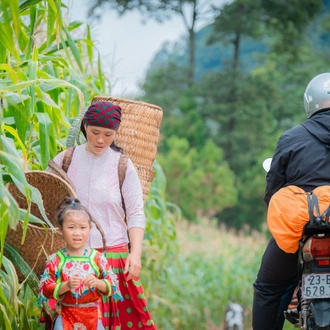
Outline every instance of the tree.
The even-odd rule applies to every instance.
[[[230,43],[234,46],[232,66],[233,73],[237,71],[239,67],[239,63],[240,45],[243,38],[249,37],[253,39],[257,39],[261,37],[263,28],[260,22],[260,18],[261,14],[260,9],[260,2],[255,0],[237,0],[229,4],[225,4],[212,25],[213,31],[208,41],[209,44],[213,44],[216,42],[221,41],[225,44]]]
[[[295,0],[291,1],[279,0],[261,0],[263,13],[262,18],[263,22],[267,25],[268,36],[273,36],[274,38],[272,42],[272,50],[280,53],[284,52],[291,55],[288,59],[291,63],[295,60],[299,53],[300,47],[305,41],[305,32],[309,25],[315,17],[323,9],[322,1],[318,0]]]
[[[180,207],[184,216],[191,221],[204,216],[212,217],[226,208],[232,207],[237,202],[237,191],[234,184],[235,178],[227,163],[224,159],[222,150],[215,145],[211,140],[204,141],[204,145],[199,149],[192,147],[186,139],[173,136],[167,139],[172,148],[165,154],[159,156],[158,158],[164,169],[167,179],[167,199]]]
[[[101,15],[101,8],[108,7],[114,9],[120,14],[122,15],[131,10],[139,10],[143,15],[152,17],[159,21],[169,18],[173,14],[180,15],[188,34],[189,64],[188,65],[189,70],[188,75],[188,83],[191,88],[195,80],[195,45],[196,23],[201,20],[213,20],[214,16],[217,11],[215,7],[211,4],[209,0],[95,0],[91,3],[89,12],[93,15]]]

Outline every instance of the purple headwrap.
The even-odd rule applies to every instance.
[[[85,113],[81,123],[81,130],[86,138],[86,133],[84,125],[103,127],[115,130],[117,131],[119,127],[121,120],[121,107],[110,102],[101,101],[103,102],[98,102],[93,104],[89,106]]]

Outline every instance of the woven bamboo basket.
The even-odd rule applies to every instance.
[[[157,150],[160,134],[160,127],[163,114],[162,109],[158,106],[139,101],[103,96],[98,96],[93,98],[91,104],[103,101],[111,102],[116,105],[120,106],[122,110],[122,120],[116,136],[116,144],[123,149],[125,154],[129,156],[136,168],[143,190],[143,198],[145,203],[147,198],[150,186],[154,176],[153,163],[156,157]],[[80,143],[79,137],[81,121],[86,110],[84,110],[74,121],[68,135],[67,148]]]
[[[9,228],[6,238],[6,242],[16,248],[20,253],[23,258],[30,266],[39,278],[42,274],[48,256],[65,246],[65,242],[56,230],[45,228],[37,224],[28,224],[28,227],[24,244],[21,244],[23,230],[21,221],[15,230]],[[76,197],[75,193],[71,186],[62,179],[55,175],[44,171],[27,171],[26,176],[28,183],[37,188],[41,193],[46,214],[51,223],[56,227],[56,218],[57,208],[61,201],[66,197]],[[17,202],[20,208],[27,209],[27,204],[26,199],[17,188],[14,184],[11,183],[6,186]],[[42,219],[38,206],[34,203],[31,204],[31,214]],[[18,272],[19,279],[23,280],[22,274]]]

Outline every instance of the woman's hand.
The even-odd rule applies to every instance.
[[[129,230],[129,234],[131,246],[131,251],[126,261],[124,270],[124,274],[128,274],[126,278],[126,281],[136,278],[134,277],[138,277],[141,269],[142,242],[143,242],[144,233],[144,229],[134,227]]]
[[[138,253],[131,252],[128,257],[126,261],[124,270],[124,274],[128,274],[126,278],[126,282],[127,281],[134,279],[136,277],[138,277],[141,269],[141,255],[142,254]]]

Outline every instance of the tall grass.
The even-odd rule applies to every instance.
[[[147,284],[149,304],[154,319],[159,329],[169,330],[176,329],[184,330],[222,329],[225,310],[230,300],[235,300],[245,308],[245,329],[251,328],[251,310],[253,295],[253,284],[260,264],[260,260],[266,244],[266,238],[262,235],[257,233],[250,235],[228,231],[224,228],[218,229],[213,222],[203,221],[202,223],[193,225],[182,222],[176,224],[178,239],[178,253],[157,261],[163,265],[160,272],[153,274],[152,282]]]

